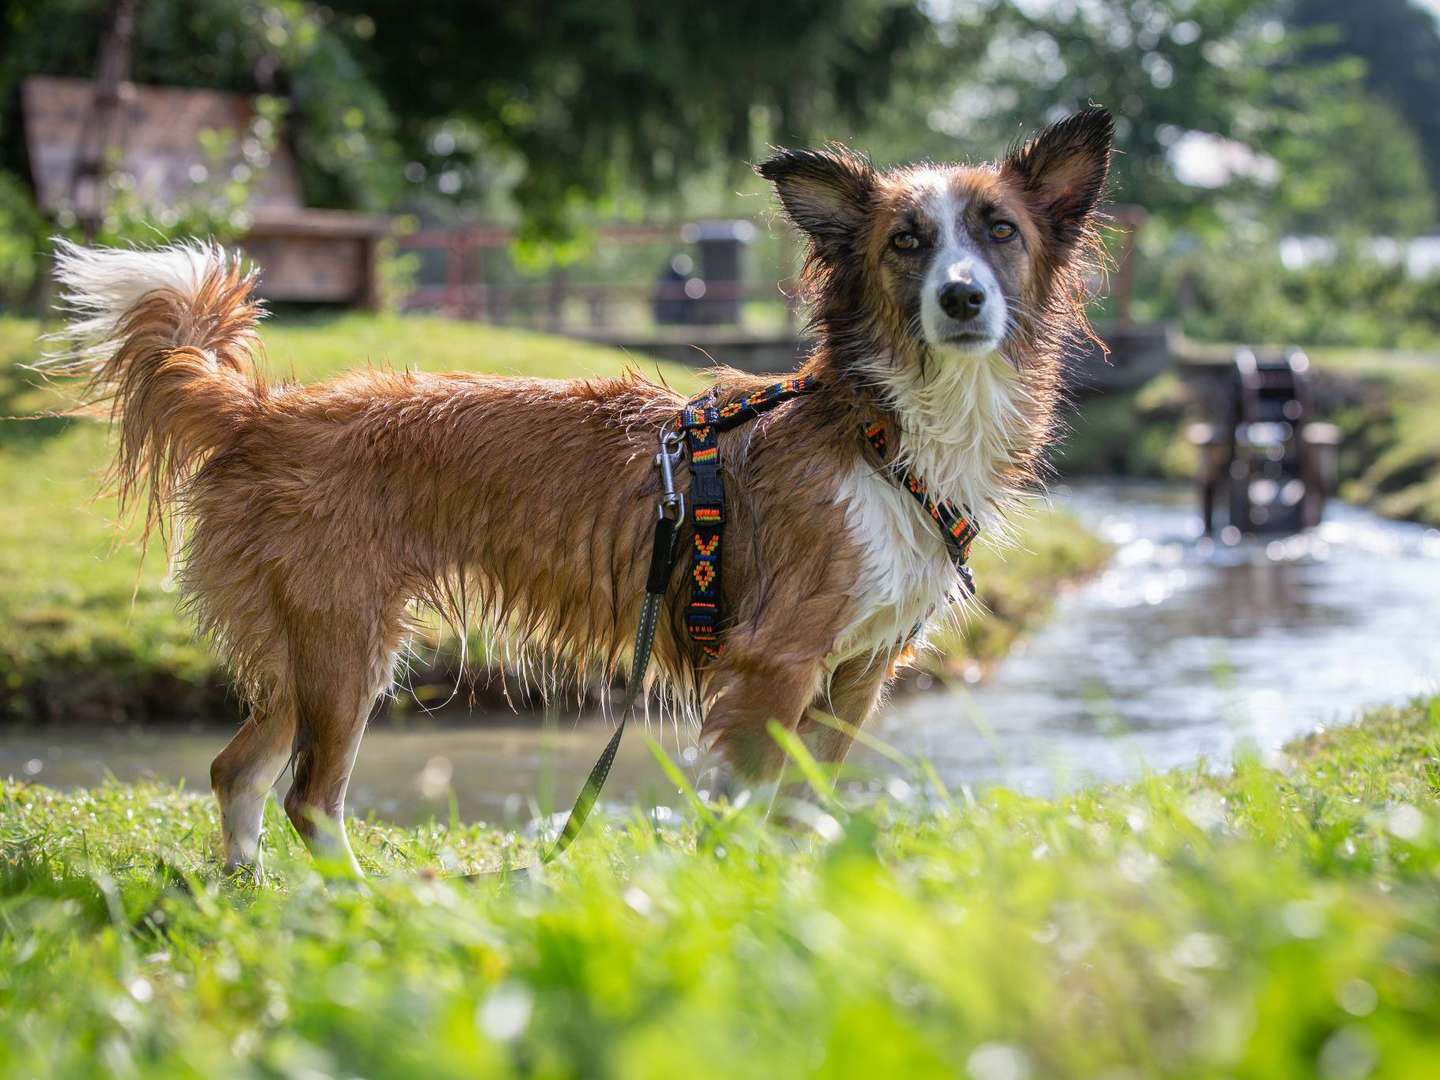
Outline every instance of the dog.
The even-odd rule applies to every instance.
[[[580,672],[616,673],[638,618],[660,483],[654,464],[656,437],[686,403],[676,392],[636,375],[579,381],[365,370],[314,386],[267,382],[258,371],[256,277],[219,246],[194,242],[145,251],[58,246],[57,267],[75,345],[52,366],[88,378],[88,403],[107,402],[119,439],[111,479],[124,507],[143,500],[147,533],[171,534],[184,600],[231,670],[249,714],[212,766],[227,868],[258,867],[263,802],[289,763],[294,775],[283,807],[308,846],[359,873],[342,821],[348,781],[373,705],[390,688],[417,609],[434,608],[461,628],[474,618],[511,641],[538,644]],[[1052,125],[992,163],[879,169],[846,147],[778,151],[757,167],[808,246],[801,280],[816,344],[799,371],[815,388],[719,439],[727,497],[723,651],[710,657],[684,634],[685,566],[675,567],[654,650],[663,685],[701,715],[701,738],[741,780],[773,778],[783,761],[768,722],[799,732],[821,762],[840,762],[902,660],[964,589],[935,524],[892,474],[896,464],[993,533],[1034,483],[1053,428],[1063,349],[1090,334],[1084,304],[1101,252],[1097,222],[1114,139],[1111,115],[1093,107]],[[739,401],[772,381],[718,368],[716,402]],[[889,426],[888,463],[861,433],[876,422]],[[816,723],[812,706],[845,723]]]

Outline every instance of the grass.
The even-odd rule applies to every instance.
[[[167,578],[164,552],[153,548],[139,565],[133,546],[135,526],[117,526],[114,503],[93,495],[108,454],[105,426],[91,420],[12,419],[67,407],[63,388],[39,386],[19,365],[37,358],[35,322],[0,318],[0,482],[0,577],[7,585],[0,593],[0,720],[120,720],[231,715],[237,707],[208,652],[176,611],[177,596]],[[271,372],[310,381],[365,363],[567,377],[615,373],[631,362],[685,390],[702,385],[698,372],[564,339],[430,318],[352,315],[337,318],[271,323],[264,333]],[[1104,552],[1073,523],[1041,515],[1023,538],[1019,553],[979,556],[985,595],[996,599],[996,614],[951,640],[954,648],[995,649],[1041,613],[1061,578],[1099,565]],[[448,672],[435,672],[435,680],[448,685]]]
[[[435,875],[526,858],[524,844],[481,827],[357,825],[352,834],[372,879],[360,886],[326,882],[276,814],[267,827],[268,884],[223,884],[212,852],[216,824],[210,800],[160,786],[117,786],[67,793],[13,783],[0,786],[0,1074],[60,1076],[969,1076],[979,1080],[1064,1077],[1409,1078],[1432,1074],[1440,1036],[1440,699],[1390,711],[1290,746],[1282,763],[1243,758],[1227,774],[1187,770],[1047,801],[1003,791],[951,799],[913,775],[865,805],[822,798],[791,832],[740,813],[693,807],[658,828],[640,813],[593,828],[567,857],[530,882],[468,884]]]

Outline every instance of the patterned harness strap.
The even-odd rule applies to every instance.
[[[941,536],[953,565],[970,593],[974,593],[973,573],[967,564],[972,545],[980,530],[969,512],[948,502],[934,500],[928,493],[924,481],[904,468],[898,460],[889,465],[892,475],[920,504],[924,510],[940,527]],[[886,424],[876,421],[864,427],[865,437],[884,462],[888,457],[888,442]]]
[[[691,552],[691,598],[686,610],[686,625],[689,634],[709,658],[720,656],[720,550],[725,511],[725,500],[717,435],[745,423],[813,388],[813,379],[797,377],[775,383],[744,398],[717,407],[714,387],[693,399],[680,412],[675,426],[684,433],[690,464],[690,509],[694,535]]]
[[[778,382],[723,406],[717,406],[714,387],[690,400],[676,418],[675,427],[684,434],[690,465],[690,515],[694,533],[691,551],[691,597],[686,609],[687,632],[709,658],[721,655],[720,561],[725,499],[717,435],[759,417],[765,412],[814,388],[813,379],[797,377]],[[924,482],[897,462],[890,463],[890,472],[939,526],[949,557],[969,592],[974,593],[973,575],[967,564],[971,546],[979,531],[971,515],[959,507],[929,497]],[[864,427],[866,439],[884,461],[888,456],[887,430],[881,421]]]

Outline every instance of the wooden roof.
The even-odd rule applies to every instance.
[[[121,107],[113,133],[121,153],[120,168],[134,177],[138,195],[144,200],[163,203],[182,197],[195,186],[195,166],[207,166],[199,134],[206,129],[233,132],[238,139],[249,130],[253,117],[252,100],[246,96],[201,89],[120,84]],[[34,185],[40,206],[51,214],[65,207],[70,200],[77,157],[94,104],[95,84],[88,80],[34,76],[22,84],[24,127]],[[299,210],[303,202],[296,164],[282,143],[277,144],[251,195],[251,210]],[[221,163],[225,169],[236,163]]]

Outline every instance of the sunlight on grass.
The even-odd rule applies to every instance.
[[[269,885],[225,887],[217,878],[212,802],[154,785],[65,793],[13,783],[0,788],[0,1071],[7,1075],[78,1075],[93,1066],[134,1075],[613,1076],[1404,1077],[1425,1076],[1440,1049],[1440,907],[1434,902],[1440,862],[1440,704],[1377,712],[1359,725],[1293,745],[1283,773],[1243,758],[1230,776],[1187,771],[1047,802],[997,790],[958,810],[928,799],[922,775],[863,806],[828,799],[813,827],[785,832],[739,812],[701,829],[688,813],[661,826],[641,815],[601,822],[535,882],[467,884],[434,876],[529,858],[521,842],[480,827],[355,825],[355,846],[374,877],[362,887],[326,886],[278,812],[268,818]]]

